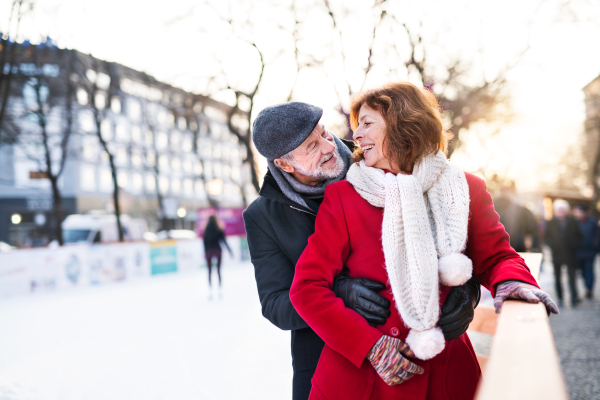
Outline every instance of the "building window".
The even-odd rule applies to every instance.
[[[134,173],[132,176],[132,186],[133,192],[137,194],[141,192],[143,184],[143,180],[142,175],[138,173]]]
[[[168,156],[163,154],[159,156],[159,167],[163,170],[168,170],[169,168],[169,163]]]
[[[127,114],[130,118],[134,120],[138,120],[141,114],[141,107],[139,102],[135,100],[131,99],[128,99],[127,104]]]
[[[219,163],[215,163],[213,167],[213,175],[218,178],[222,178],[222,165]]]
[[[113,187],[112,176],[111,171],[106,169],[103,169],[100,174],[100,188],[102,192],[108,192],[112,191]]]
[[[82,165],[80,171],[80,185],[82,190],[85,191],[92,192],[96,191],[96,171],[94,166],[88,165]]]
[[[148,193],[153,192],[155,191],[156,187],[156,181],[154,176],[149,174],[147,175],[146,176],[146,190]]]
[[[101,122],[101,134],[102,138],[106,141],[110,141],[112,138],[112,129],[110,120],[105,120]]]
[[[171,148],[174,149],[178,149],[180,142],[180,135],[177,133],[173,132],[172,134],[171,132]]]
[[[95,130],[95,123],[93,115],[88,111],[86,110],[82,110],[78,113],[79,125],[83,131],[88,132],[94,132]]]
[[[121,99],[115,96],[111,99],[111,110],[116,114],[120,114],[121,112]]]
[[[212,149],[210,145],[211,144],[206,143],[203,147],[203,153],[204,157],[211,157],[212,155]]]
[[[188,159],[184,160],[182,165],[183,167],[183,169],[186,173],[191,174],[192,172],[192,161]]]
[[[94,103],[96,108],[100,110],[104,109],[106,107],[107,97],[104,93],[100,92],[99,92],[95,94]]]
[[[82,88],[78,88],[77,90],[76,99],[77,97],[77,102],[81,105],[87,105],[89,102],[89,98],[88,94],[86,90]]]
[[[221,137],[221,125],[216,123],[212,123],[211,126],[211,136],[217,139]]]
[[[180,161],[178,157],[173,157],[171,161],[171,167],[173,171],[179,171],[181,166],[181,165]]]
[[[179,130],[183,131],[187,129],[187,122],[185,118],[183,117],[179,117],[177,121],[177,125]]]
[[[129,182],[128,181],[128,176],[127,172],[123,171],[124,172],[120,172],[117,174],[117,178],[118,186],[125,189],[128,189]]]
[[[125,148],[119,148],[116,152],[115,158],[115,162],[120,165],[125,166],[123,165],[127,165],[128,158],[127,149]]]
[[[225,164],[224,166],[223,164],[223,177],[229,179],[231,176],[231,167],[229,165]]]
[[[148,153],[146,157],[146,161],[148,166],[153,167],[155,166],[156,159],[154,153]]]
[[[128,137],[127,126],[124,122],[118,122],[116,126],[116,139],[124,142],[128,141]]]
[[[185,152],[191,152],[192,150],[192,144],[193,140],[192,139],[189,135],[185,135],[182,141],[182,150]]]
[[[133,142],[137,144],[141,144],[142,143],[142,139],[141,130],[139,127],[140,126],[133,126],[131,129],[131,137]]]
[[[198,162],[195,163],[194,169],[194,173],[198,176],[200,176],[201,175],[203,171],[203,167],[202,163],[198,161]]]
[[[132,164],[135,166],[140,166],[142,163],[142,158],[139,152],[137,151],[132,151],[131,160]]]
[[[180,191],[181,183],[179,179],[172,179],[171,182],[171,189],[173,194],[178,194]]]
[[[184,193],[188,196],[192,195],[193,193],[193,181],[190,179],[185,179],[184,182],[183,187]]]
[[[160,192],[163,194],[167,194],[169,190],[169,178],[165,177],[166,176],[161,176],[159,179],[159,184]]]
[[[210,162],[206,161],[204,163],[204,171],[205,177],[212,177],[212,166]]]
[[[195,190],[196,194],[200,196],[204,196],[205,194],[205,190],[203,182],[201,180],[197,180],[195,183]]]
[[[240,168],[237,166],[235,166],[231,168],[231,177],[234,181],[239,182],[240,180]]]
[[[157,136],[156,143],[157,148],[160,149],[165,149],[168,145],[168,137],[166,133],[164,132],[159,132]]]
[[[153,135],[152,131],[148,130],[146,130],[145,133],[145,140],[148,145],[153,145],[154,141]]]
[[[217,145],[214,145],[213,150],[213,157],[216,159],[220,159],[221,157],[221,146]]]

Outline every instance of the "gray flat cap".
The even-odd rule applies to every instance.
[[[273,160],[280,157],[297,148],[311,133],[319,121],[323,113],[322,109],[316,106],[300,102],[290,102],[264,108],[258,115],[253,124],[253,141],[259,153],[269,160]]]

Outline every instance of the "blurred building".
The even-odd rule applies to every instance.
[[[96,134],[99,126],[103,140],[107,142],[117,168],[121,210],[130,216],[147,218],[150,227],[157,229],[160,215],[157,199],[160,193],[166,218],[172,220],[174,226],[183,225],[183,220],[176,215],[176,209],[183,208],[187,210],[185,218],[190,229],[196,217],[195,210],[205,206],[242,207],[248,195],[254,197],[248,165],[243,163],[248,150],[228,128],[230,107],[207,97],[191,93],[158,81],[151,76],[116,63],[103,61],[74,50],[59,49],[48,42],[33,46],[26,42],[17,47],[16,63],[4,65],[4,76],[12,69],[13,75],[7,113],[18,132],[13,139],[0,141],[0,241],[7,242],[30,235],[32,230],[52,239],[52,227],[58,223],[54,217],[50,183],[41,170],[42,149],[39,144],[22,139],[39,129],[36,119],[26,112],[28,105],[39,100],[32,89],[41,77],[46,83],[47,131],[59,139],[69,114],[72,119],[72,133],[67,147],[68,155],[59,183],[65,215],[100,209],[111,211],[113,187],[108,157]],[[68,84],[71,90],[61,92],[63,96],[52,103],[53,87]],[[18,224],[12,218],[16,213],[21,218]],[[245,118],[232,119],[234,124]]]
[[[596,199],[600,198],[600,75],[583,88],[585,99],[586,110],[585,129],[585,138],[583,150],[584,155],[589,166],[589,181],[593,184]]]

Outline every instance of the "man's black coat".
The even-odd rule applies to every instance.
[[[243,213],[251,259],[255,269],[255,274],[263,316],[282,330],[291,330],[292,363],[294,372],[293,385],[293,400],[308,399],[311,388],[311,383],[324,343],[299,315],[292,305],[289,296],[289,291],[293,281],[296,263],[307,245],[308,239],[314,232],[318,202],[309,202],[315,205],[315,209],[306,208],[288,199],[281,191],[273,176],[268,172],[265,177],[259,196]]]
[[[546,244],[551,248],[554,264],[562,265],[563,264],[574,266],[576,252],[582,242],[583,238],[578,222],[573,218],[569,216],[561,223],[556,217],[546,223],[544,236]]]

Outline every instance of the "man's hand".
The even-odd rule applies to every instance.
[[[541,301],[545,306],[548,314],[553,313],[558,314],[559,311],[557,306],[547,293],[536,287],[530,284],[515,280],[508,280],[498,284],[496,291],[496,296],[494,300],[494,305],[496,313],[500,313],[503,302],[508,299],[517,299],[524,300],[531,303],[538,303]]]
[[[380,282],[375,281],[363,278],[355,279],[350,277],[346,268],[335,278],[332,289],[338,298],[342,299],[346,307],[352,309],[365,318],[370,325],[374,326],[384,324],[386,320],[390,315],[389,307],[391,302],[376,292],[386,289],[386,285]]]
[[[416,374],[423,374],[424,369],[410,361],[404,357],[416,357],[407,344],[398,339],[384,335],[376,342],[367,357],[380,377],[390,386],[399,384],[411,378]]]
[[[474,315],[474,309],[478,303],[480,292],[479,282],[474,278],[471,278],[468,282],[460,286],[452,287],[442,307],[442,314],[437,325],[442,329],[445,340],[451,340],[457,338],[467,331],[469,325],[473,319]]]

